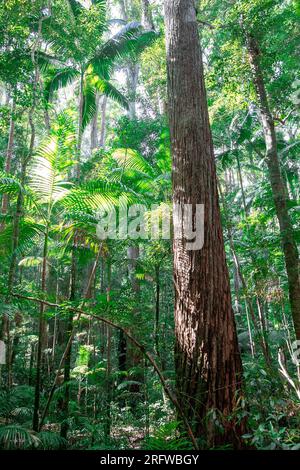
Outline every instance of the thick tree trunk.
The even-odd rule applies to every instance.
[[[236,448],[241,445],[240,435],[245,431],[245,422],[238,422],[233,416],[238,407],[242,384],[242,368],[231,301],[228,272],[226,263],[218,199],[216,174],[205,92],[202,60],[194,0],[165,0],[169,106],[171,141],[173,160],[173,204],[192,204],[195,216],[195,204],[204,204],[204,247],[199,250],[187,250],[185,240],[174,237],[175,330],[176,337],[175,356],[178,399],[197,436],[205,437],[209,447],[221,443],[232,443]],[[214,416],[214,412],[223,425],[223,433],[219,433]]]
[[[296,243],[293,234],[293,228],[291,219],[288,210],[288,192],[281,171],[277,148],[277,141],[273,117],[271,113],[260,64],[259,56],[260,54],[259,46],[255,38],[245,32],[250,65],[252,70],[253,81],[256,91],[259,107],[266,148],[266,159],[276,213],[279,222],[281,239],[282,243],[288,280],[289,296],[293,321],[297,339],[300,339],[300,283],[299,260],[299,255]]]

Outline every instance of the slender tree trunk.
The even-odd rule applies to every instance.
[[[160,309],[160,274],[159,265],[157,265],[155,269],[155,324],[154,329],[155,345],[156,353],[159,357],[160,355],[159,342],[159,331]]]
[[[44,115],[45,127],[47,131],[48,134],[50,134],[51,126],[49,113],[47,105],[44,110]]]
[[[127,22],[128,20],[127,11],[127,7],[126,3],[128,3],[124,0],[119,0],[119,2],[121,13],[121,17],[122,15],[123,20]]]
[[[248,214],[248,212],[246,203],[246,199],[245,194],[243,181],[241,169],[240,160],[238,153],[237,152],[236,156],[238,171],[238,178],[242,195],[243,206],[245,215],[246,217]]]
[[[150,8],[150,4],[149,0],[141,0],[142,14],[142,23],[143,25],[146,30],[155,30],[154,25],[152,13]]]
[[[65,362],[67,356],[68,356],[76,331],[76,327],[82,315],[79,313],[76,319],[76,324],[73,323],[72,331],[71,332],[67,343],[65,349],[59,362],[58,369],[55,378],[51,387],[45,408],[41,417],[40,423],[39,430],[42,428],[43,424],[48,412],[58,381],[61,369]],[[87,291],[89,290],[89,285],[93,282],[100,255],[100,248],[96,257],[93,271],[92,271],[88,286]],[[86,298],[84,295],[84,299],[80,306],[84,306]],[[74,285],[76,284],[71,283]]]
[[[65,357],[64,370],[64,396],[62,401],[61,408],[63,416],[63,421],[61,427],[60,434],[62,438],[67,439],[67,437],[69,426],[68,420],[69,414],[70,386],[71,359],[72,355],[72,342],[71,342]],[[71,267],[70,280],[70,287],[69,300],[74,302],[76,294],[76,264],[76,251],[77,247],[76,240],[76,236],[74,236],[72,251]],[[73,313],[69,312],[67,320],[66,331],[66,346],[70,339],[72,333],[73,327]]]
[[[101,106],[101,127],[100,134],[99,147],[104,148],[105,146],[106,125],[106,116],[107,100],[107,96],[103,96]]]
[[[16,104],[14,98],[12,102],[11,112],[10,123],[8,143],[5,162],[5,171],[10,174],[11,168],[11,162],[13,153],[14,141],[15,119],[15,114]],[[8,206],[9,199],[8,194],[3,194],[2,201],[1,209],[1,213],[2,215],[6,215],[7,214]],[[3,221],[0,225],[0,231],[3,230],[4,226],[4,222]]]
[[[236,447],[241,447],[241,436],[245,429],[245,423],[234,418],[234,414],[238,407],[242,386],[242,368],[231,301],[229,278],[226,263],[219,207],[215,166],[204,83],[202,59],[198,33],[195,5],[193,0],[165,0],[165,8],[170,126],[173,161],[173,204],[192,204],[195,218],[195,204],[204,204],[204,245],[202,249],[187,250],[185,239],[174,237],[175,331],[176,338],[175,355],[177,397],[197,437],[205,437],[209,446],[224,443],[230,443]],[[223,425],[223,433],[219,433],[212,413],[217,413]]]
[[[33,416],[33,424],[32,426],[33,430],[37,432],[39,429],[39,420],[40,398],[41,389],[42,369],[43,364],[42,358],[43,350],[45,346],[46,340],[46,322],[44,316],[45,309],[45,305],[41,303],[40,307],[39,318],[39,325],[38,342],[36,371],[35,390],[35,394]],[[42,277],[41,288],[42,292],[46,292],[47,270],[48,243],[48,228],[47,226],[45,237],[43,253],[43,258]]]
[[[136,94],[138,82],[139,74],[139,65],[137,62],[129,60],[125,69],[126,73],[126,84],[128,92],[129,100],[128,98],[129,106],[128,113],[129,119],[136,119]],[[129,18],[128,10],[128,6],[127,2],[123,0],[119,0],[120,9],[121,11],[121,15],[124,21],[128,22]]]
[[[119,331],[118,348],[118,369],[121,373],[126,371],[126,353],[127,345],[126,338],[123,331]],[[121,376],[119,381],[123,381],[124,377],[125,376]]]
[[[111,411],[112,389],[112,380],[111,376],[112,368],[111,362],[112,336],[111,328],[108,324],[106,327],[107,349],[107,357],[106,380],[106,403],[104,431],[105,439],[109,439],[111,431]]]
[[[14,139],[15,123],[15,119],[16,103],[14,99],[13,98],[12,103],[10,121],[10,126],[8,143],[6,156],[5,165],[5,171],[10,174],[11,168],[11,162],[13,153]]]
[[[129,64],[128,65],[126,69],[127,86],[129,97],[129,104],[128,115],[130,119],[135,119],[136,117],[136,109],[137,89],[139,73],[139,64],[138,64],[134,62]]]
[[[107,101],[107,96],[104,95],[102,99],[101,108],[101,128],[100,135],[99,146],[100,148],[104,148],[105,147],[106,127],[106,121]]]
[[[96,104],[95,114],[92,121],[91,126],[91,151],[93,151],[98,145],[98,122],[99,108],[100,96],[99,92],[96,92],[96,96],[95,100]]]
[[[78,126],[77,147],[77,157],[76,174],[76,178],[79,182],[80,176],[80,171],[81,149],[82,145],[83,129],[83,107],[84,103],[83,88],[84,74],[82,70],[81,73],[80,79],[79,94],[79,105],[78,114],[79,112],[78,121]]]
[[[128,247],[127,251],[128,261],[128,271],[132,289],[134,296],[135,308],[134,306],[133,314],[132,325],[130,329],[135,336],[139,336],[140,320],[140,283],[136,276],[137,261],[138,261],[140,254],[139,245],[133,245]],[[141,373],[143,358],[139,350],[129,343],[127,349],[127,362],[128,368],[132,368],[136,369],[135,374],[130,378],[138,383],[131,385],[130,391],[136,394],[140,392],[140,387],[139,383],[143,383],[143,374]],[[135,407],[135,402],[133,404]]]
[[[299,255],[296,243],[294,238],[292,222],[288,210],[288,194],[282,174],[278,155],[276,134],[275,129],[274,120],[270,110],[268,99],[260,63],[260,52],[257,40],[245,31],[246,41],[253,78],[253,82],[256,90],[266,148],[266,162],[268,169],[276,213],[279,222],[281,239],[282,243],[288,280],[289,296],[293,321],[297,339],[300,339],[300,284],[299,261]]]
[[[39,81],[39,68],[36,53],[40,44],[43,20],[47,17],[45,16],[39,20],[37,36],[31,51],[31,58],[35,73],[34,72],[33,95],[32,104],[28,114],[28,122],[31,130],[29,148],[27,157],[22,159],[21,166],[21,186],[24,187],[26,176],[26,172],[27,166],[32,156],[35,142],[35,126],[33,118],[34,113],[37,101],[37,89]],[[19,191],[16,204],[16,210],[13,223],[12,244],[12,252],[8,275],[8,294],[6,298],[6,302],[9,302],[15,279],[17,262],[17,249],[19,244],[20,222],[22,215],[24,195],[22,191]],[[4,313],[2,318],[0,335],[0,339],[4,339],[5,335],[9,338],[9,327],[8,316]]]

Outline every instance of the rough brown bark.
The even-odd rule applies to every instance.
[[[279,222],[280,232],[288,280],[289,296],[293,321],[297,339],[300,339],[300,283],[299,260],[299,255],[296,243],[293,234],[293,228],[291,219],[288,210],[288,194],[284,179],[281,171],[277,148],[277,142],[274,121],[270,108],[260,63],[260,52],[257,40],[249,34],[245,33],[250,65],[252,71],[253,81],[256,91],[266,148],[266,160],[276,213]]]
[[[228,272],[226,263],[218,199],[216,174],[203,74],[203,68],[194,0],[165,0],[165,10],[168,76],[169,111],[173,165],[173,204],[194,204],[204,204],[204,247],[200,250],[187,250],[185,240],[174,238],[175,330],[176,338],[175,357],[178,399],[188,418],[196,435],[206,439],[208,445],[212,446],[223,443],[232,443],[235,448],[241,445],[241,435],[246,427],[244,422],[238,423],[236,419],[226,419],[237,410],[242,392],[242,368],[231,301]],[[223,435],[218,432],[214,414],[223,425]]]

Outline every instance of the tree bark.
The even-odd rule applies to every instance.
[[[276,213],[279,222],[280,232],[288,280],[289,298],[294,326],[297,339],[300,340],[300,284],[299,261],[299,255],[293,232],[293,225],[288,210],[288,193],[281,170],[277,147],[277,142],[274,121],[270,108],[260,63],[260,52],[257,40],[252,36],[245,32],[246,41],[253,78],[254,87],[255,86],[266,148],[266,160]]]
[[[47,325],[44,314],[45,312],[45,305],[41,303],[40,307],[39,318],[39,328],[38,339],[37,356],[35,388],[35,394],[33,416],[33,424],[32,426],[33,430],[37,432],[39,428],[39,420],[40,398],[42,377],[43,357],[43,351],[45,347],[46,339],[46,333]],[[42,292],[46,293],[47,271],[48,241],[48,234],[49,228],[47,225],[45,236],[43,252],[43,262],[42,271],[41,288]]]
[[[70,382],[71,365],[72,349],[73,344],[71,342],[69,347],[65,358],[64,371],[64,396],[62,400],[61,407],[62,412],[63,416],[63,420],[61,424],[60,436],[66,440],[69,428],[68,418],[69,418]],[[74,240],[74,244],[72,248],[72,258],[70,278],[70,291],[69,300],[74,302],[75,298],[76,276],[76,260],[75,256],[76,244],[76,240]],[[73,325],[73,313],[69,312],[67,320],[66,331],[66,346],[70,339],[72,333]]]
[[[242,392],[242,368],[231,301],[229,278],[225,256],[217,189],[216,173],[204,83],[203,68],[194,0],[165,0],[165,9],[168,79],[169,111],[173,165],[173,204],[192,204],[195,217],[195,204],[204,204],[204,247],[200,250],[187,250],[185,239],[174,237],[175,333],[176,337],[175,354],[176,375],[178,400],[188,419],[196,436],[205,438],[209,446],[226,443],[230,443],[238,449],[241,445],[241,436],[245,429],[245,423],[234,418]],[[223,433],[218,432],[214,412],[223,426]]]
[[[152,14],[150,7],[150,3],[149,0],[141,0],[142,16],[142,23],[146,30],[154,30],[154,24]]]
[[[101,105],[101,128],[100,135],[99,146],[100,148],[104,148],[105,146],[106,126],[106,118],[107,100],[107,96],[104,95],[103,98]]]
[[[11,109],[10,124],[9,131],[9,135],[6,155],[5,164],[5,169],[6,173],[10,173],[11,167],[11,162],[13,153],[14,141],[15,120],[15,116],[16,104],[14,99],[13,98]],[[2,200],[1,213],[2,215],[6,215],[8,208],[8,206],[9,198],[7,194],[3,194]],[[0,231],[3,230],[4,226],[4,222],[0,224]]]
[[[136,117],[136,105],[137,91],[139,72],[139,64],[138,64],[134,62],[133,63],[129,63],[127,67],[126,68],[126,78],[127,86],[129,97],[129,104],[128,115],[130,119],[135,119]]]
[[[156,265],[155,268],[155,318],[154,331],[155,347],[156,353],[160,358],[159,337],[159,333],[160,311],[160,270],[159,265]]]

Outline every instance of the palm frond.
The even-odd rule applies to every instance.
[[[41,235],[44,231],[44,226],[35,222],[32,219],[26,218],[20,221],[19,236],[19,242],[17,252],[18,255],[24,256],[24,252],[25,253],[31,250],[33,246],[37,243]],[[12,248],[13,230],[13,225],[11,224],[6,226],[4,230],[0,234],[0,244],[1,248],[6,254],[11,253]]]
[[[71,183],[63,181],[62,177],[59,171],[59,149],[58,142],[56,137],[51,137],[45,144],[41,145],[32,161],[30,171],[29,187],[40,197],[40,203],[54,204],[60,200],[68,194]]]
[[[84,9],[83,5],[78,1],[76,0],[67,0],[67,3],[74,18],[76,20],[80,14],[81,14]]]
[[[32,447],[37,447],[40,442],[38,437],[32,432],[19,425],[14,424],[0,427],[0,447],[7,450],[12,449],[24,449]]]
[[[95,72],[101,77],[108,79],[109,72],[117,60],[121,58],[132,57],[136,57],[136,55],[140,53],[147,47],[152,44],[157,37],[156,33],[153,31],[143,31],[141,24],[137,22],[131,22],[126,25],[116,34],[105,43],[98,51],[90,62]]]
[[[34,267],[42,265],[43,259],[42,257],[29,256],[27,257],[26,257],[21,260],[20,261],[18,265],[24,267]]]
[[[126,200],[130,203],[137,200],[138,196],[128,190],[123,188],[120,184],[111,184],[104,181],[97,180],[88,182],[85,186],[72,190],[63,201],[63,206],[70,210],[81,211],[96,211],[100,209],[109,210],[119,205],[120,200]]]
[[[65,448],[66,444],[66,440],[56,433],[48,431],[40,431],[38,435],[41,444],[40,447],[41,447],[45,450],[51,450],[60,449],[64,446]]]

